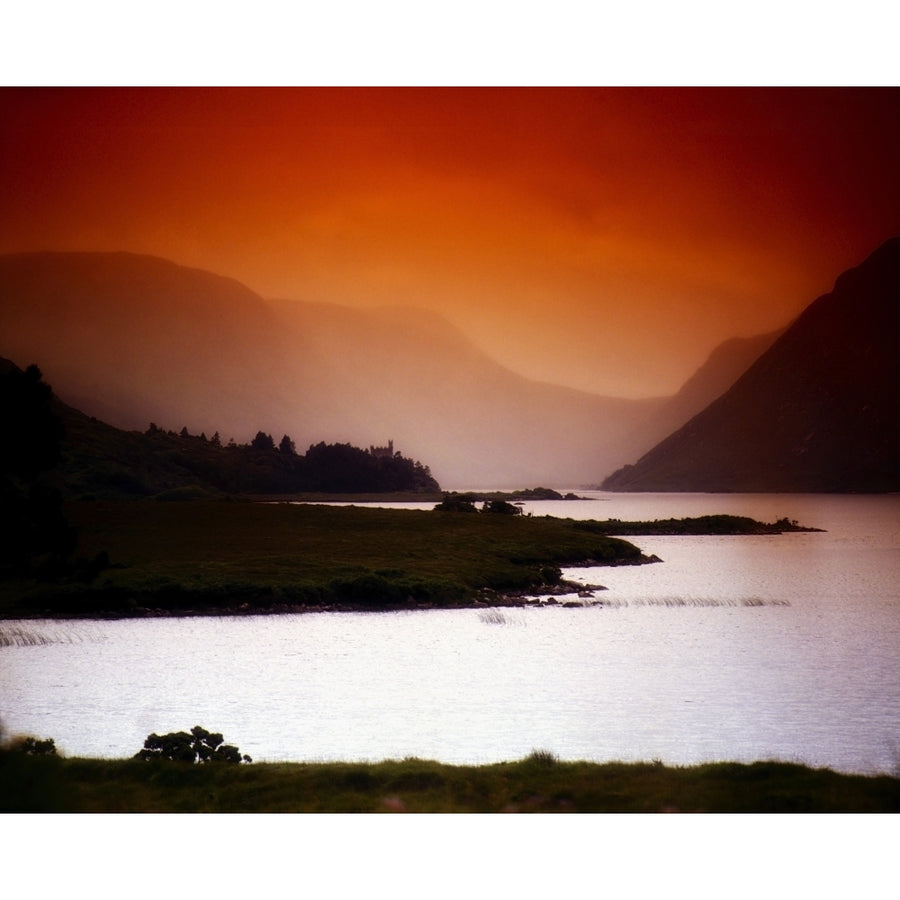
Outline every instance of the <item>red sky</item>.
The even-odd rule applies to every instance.
[[[720,340],[780,328],[889,236],[900,234],[900,89],[441,89],[11,89],[0,89],[0,252],[49,249],[146,252],[234,277],[264,296],[360,305],[416,305],[438,310],[504,363],[525,375],[607,394],[638,396],[673,393]]]

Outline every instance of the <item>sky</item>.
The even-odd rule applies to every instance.
[[[780,329],[887,238],[900,233],[900,90],[888,88],[403,88],[0,88],[0,253],[39,250],[127,251],[150,254],[236,278],[264,297],[331,302],[354,306],[419,306],[438,311],[501,362],[525,376],[612,396],[656,396],[674,393],[720,341]]]

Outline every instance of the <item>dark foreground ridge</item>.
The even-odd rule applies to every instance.
[[[858,266],[838,276],[832,292],[816,299],[728,391],[631,465],[618,469],[602,483],[606,491],[752,492],[846,492],[875,493],[900,491],[900,372],[900,236],[887,241]]]
[[[607,523],[546,517],[494,514],[490,511],[471,513],[229,501],[156,502],[152,501],[69,502],[64,510],[78,537],[78,562],[58,572],[41,570],[0,582],[0,618],[226,615],[524,605],[539,602],[536,598],[582,593],[575,606],[600,587],[565,582],[561,567],[640,565],[660,560],[610,532],[643,526],[642,534],[670,534],[677,523]],[[738,517],[707,517],[681,522],[686,534],[769,534],[801,528],[784,520],[769,526]]]
[[[417,759],[371,763],[258,763],[234,765],[219,761],[197,766],[189,762],[66,758],[0,750],[0,812],[296,812],[315,813],[410,812],[417,813],[678,812],[900,812],[900,781],[897,777],[850,775],[783,762],[718,763],[676,768],[658,763],[617,763],[566,762],[545,751],[536,751],[520,761],[480,766],[458,766]]]

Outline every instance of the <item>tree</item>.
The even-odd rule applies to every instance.
[[[223,744],[224,739],[222,733],[211,733],[200,726],[194,726],[189,733],[183,731],[170,733],[161,736],[154,733],[150,734],[145,741],[143,749],[136,754],[134,758],[143,760],[162,759],[194,763],[204,763],[214,761],[221,761],[233,763],[252,762],[249,756],[241,754],[237,747]]]
[[[455,495],[449,494],[444,496],[444,499],[434,507],[434,511],[461,512],[477,512],[474,495]]]
[[[46,756],[57,756],[58,754],[54,739],[50,738],[44,740],[30,736],[16,736],[10,740],[7,749],[14,752],[23,753],[27,755]]]
[[[275,445],[272,436],[261,431],[258,431],[251,443],[251,447],[256,450],[275,450]]]
[[[521,508],[502,500],[493,500],[484,502],[482,512],[486,513],[510,515],[517,515],[521,514]]]
[[[63,515],[62,496],[47,474],[60,462],[65,431],[61,420],[53,407],[53,395],[50,386],[43,382],[40,370],[34,364],[23,371],[8,363],[6,369],[0,369],[0,421],[4,425],[0,434],[0,575],[28,572],[37,564],[47,571],[58,569],[75,549],[76,534]]]
[[[43,381],[40,369],[33,364],[23,371],[11,365],[0,377],[0,414],[3,425],[3,436],[0,440],[0,472],[30,481],[43,472],[53,468],[60,462],[64,429],[61,419],[52,408],[53,390]]]
[[[284,454],[290,456],[296,456],[296,449],[294,441],[286,434],[282,438],[279,447],[279,451]]]

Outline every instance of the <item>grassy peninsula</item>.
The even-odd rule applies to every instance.
[[[0,614],[6,617],[27,616],[186,614],[192,612],[280,612],[322,608],[379,609],[500,602],[503,594],[541,590],[549,593],[560,584],[560,566],[590,562],[601,565],[639,564],[648,561],[637,547],[624,540],[588,531],[567,520],[518,516],[221,501],[98,501],[67,503],[64,514],[77,531],[81,570],[53,580],[10,580],[0,585]]]
[[[478,766],[456,766],[418,759],[365,763],[310,763],[194,764],[162,761],[80,759],[30,755],[0,750],[0,812],[414,812],[427,813],[558,812],[900,812],[900,778],[851,775],[782,762],[720,763],[675,768],[657,763],[614,763],[564,762],[540,750],[520,761]]]
[[[73,501],[65,504],[65,514],[78,536],[78,561],[61,572],[0,581],[0,617],[130,616],[314,611],[323,609],[362,610],[521,603],[526,595],[572,593],[580,587],[562,582],[560,567],[584,565],[633,565],[656,561],[632,543],[609,534],[770,534],[803,528],[785,520],[769,525],[738,517],[723,516],[652,523],[595,522],[535,516],[451,512],[221,500],[219,501]]]

